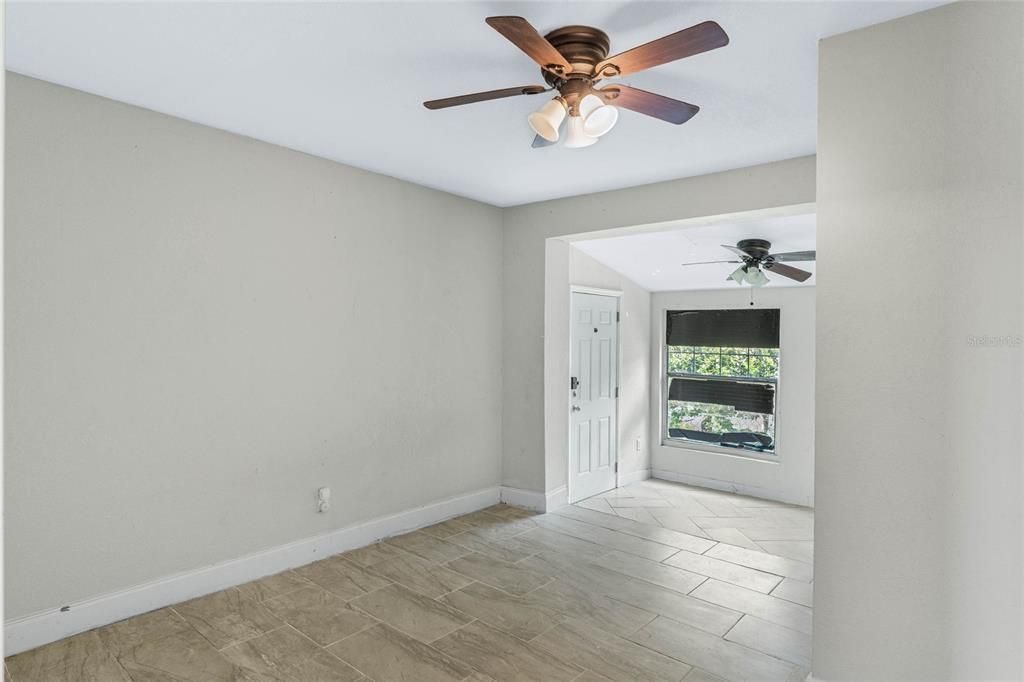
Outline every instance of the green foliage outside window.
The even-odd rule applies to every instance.
[[[762,434],[774,438],[774,415],[737,411],[732,406],[678,401],[668,401],[668,414],[669,428],[679,428],[710,433],[749,432]]]
[[[779,349],[752,348],[754,349],[676,346],[669,346],[668,351],[668,373],[716,376],[727,376],[757,378],[777,378]]]
[[[668,373],[673,374],[775,380],[778,376],[779,349],[762,348],[733,348],[670,346],[668,350]],[[686,429],[706,433],[749,432],[763,434],[774,439],[774,415],[738,411],[730,405],[723,405],[677,401],[668,401],[668,428]]]

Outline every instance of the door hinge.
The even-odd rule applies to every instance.
[[[619,397],[619,387],[615,387],[615,392],[614,397],[617,398]]]
[[[619,466],[618,462],[615,462],[614,467],[615,474],[616,473],[618,473],[619,467]]]
[[[616,314],[616,322],[620,322],[620,312],[617,311]]]

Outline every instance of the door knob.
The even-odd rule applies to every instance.
[[[573,405],[571,409],[575,412],[579,412],[581,410],[580,406],[576,405]]]

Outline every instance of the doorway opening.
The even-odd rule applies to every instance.
[[[815,217],[813,205],[798,206],[549,238],[546,243],[544,356],[545,484],[547,510],[653,477],[805,507],[813,507],[814,409]],[[583,332],[595,337],[595,326],[582,324],[580,304],[588,293],[595,300],[613,294],[619,321],[615,343],[617,365],[606,371],[612,396],[604,398],[607,421],[590,419],[573,393],[583,355],[578,346]],[[752,283],[735,279],[735,250],[729,247],[753,237],[771,244],[770,254],[796,258],[806,277],[795,279],[766,266],[767,282]],[[671,324],[675,318],[696,321],[692,324]]]

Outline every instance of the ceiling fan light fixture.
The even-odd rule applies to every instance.
[[[730,275],[728,279],[734,280],[737,284],[741,285],[745,283],[747,274],[746,270],[747,266],[744,265],[739,267],[734,271]]]
[[[537,135],[550,142],[557,142],[559,138],[559,128],[567,113],[566,107],[561,97],[555,97],[538,110],[528,116],[528,123],[530,127]]]
[[[559,126],[570,114],[582,118],[580,135],[575,135],[576,123],[569,132],[574,134],[572,147],[589,146],[616,124],[620,109],[626,109],[677,125],[685,123],[699,111],[699,106],[622,84],[595,88],[602,80],[625,76],[723,47],[729,43],[729,37],[717,22],[705,21],[627,50],[610,54],[611,42],[608,35],[599,28],[575,24],[557,28],[543,35],[522,16],[490,16],[485,22],[539,65],[545,86],[533,84],[502,88],[425,101],[425,108],[434,110],[525,95],[530,96],[554,90],[560,92],[561,108],[550,103],[528,117],[535,135],[530,147],[541,148],[559,141]]]
[[[600,98],[592,94],[588,94],[582,98],[579,105],[580,113],[583,123],[583,132],[589,136],[597,138],[609,132],[617,122],[618,116],[618,110],[614,107],[606,105]]]
[[[568,148],[581,148],[591,146],[597,142],[598,138],[587,135],[584,131],[582,118],[578,116],[573,116],[569,118],[567,126],[567,133],[564,146]]]
[[[769,281],[769,280],[763,271],[758,267],[751,267],[746,274],[746,282],[752,286],[757,287],[765,286]]]

